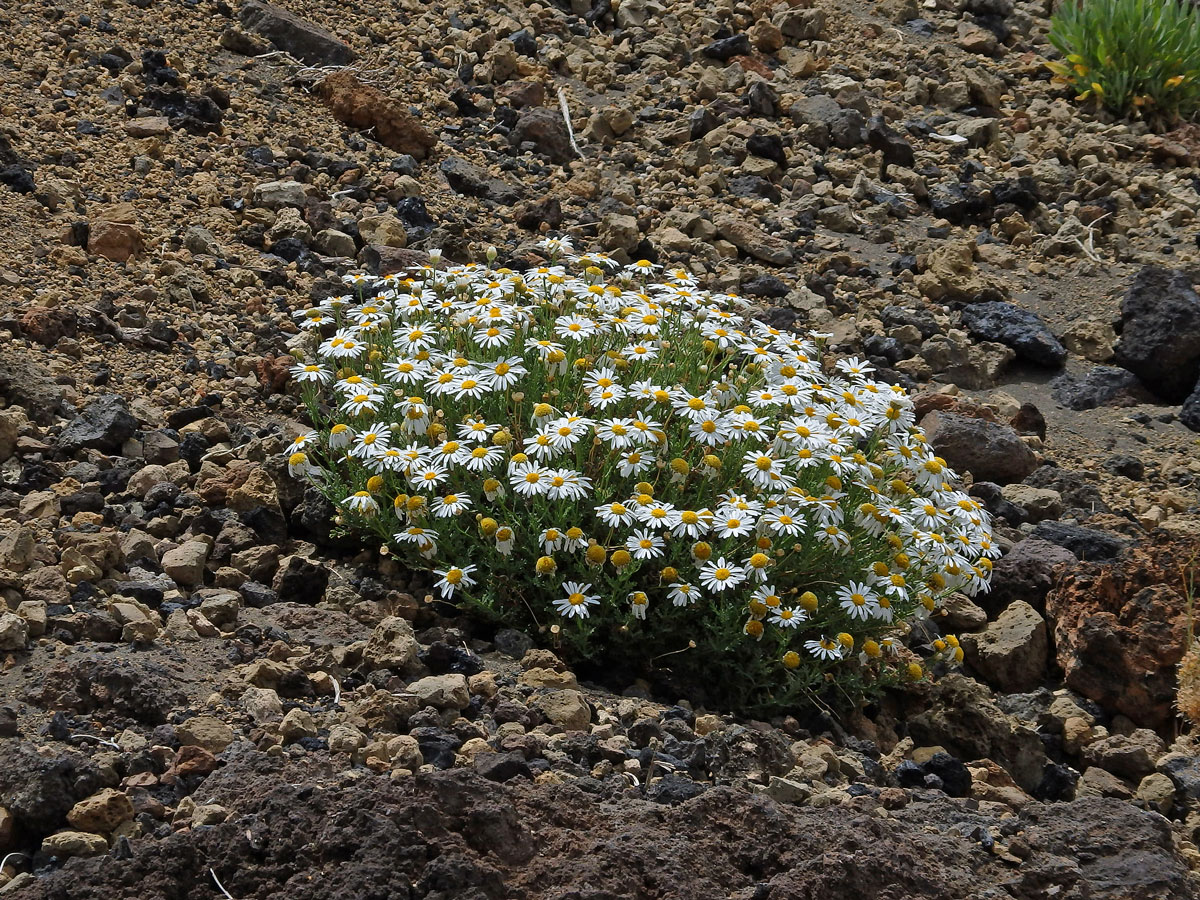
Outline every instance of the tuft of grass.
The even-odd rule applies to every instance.
[[[1193,116],[1200,108],[1200,8],[1185,0],[1064,0],[1054,14],[1048,38],[1065,59],[1047,64],[1055,75],[1054,81],[1075,89],[1079,101],[1094,101],[1120,116],[1137,115],[1157,125],[1168,125]]]

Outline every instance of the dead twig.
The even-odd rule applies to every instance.
[[[1086,257],[1093,262],[1098,263],[1103,261],[1095,249],[1094,245],[1095,231],[1095,226],[1110,214],[1104,213],[1089,224],[1084,226],[1087,231],[1087,237],[1086,242],[1082,241],[1078,238],[1073,238],[1074,245],[1077,245]]]
[[[210,874],[217,887],[224,896],[230,900],[236,900],[225,888],[217,876],[214,869],[210,867]]]
[[[117,750],[121,750],[121,747],[115,741],[84,733],[75,734],[69,735],[68,740],[76,740],[87,739],[95,741],[99,744]]]
[[[576,155],[582,158],[583,154],[578,146],[570,119],[569,109],[564,88],[560,87],[558,90],[558,98],[562,115],[572,149]]]

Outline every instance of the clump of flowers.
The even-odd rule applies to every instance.
[[[1072,0],[1057,5],[1047,38],[1065,59],[1048,64],[1056,82],[1070,87],[1081,101],[1093,100],[1119,115],[1137,114],[1159,125],[1174,125],[1200,111],[1200,7],[1188,0]]]
[[[288,463],[293,474],[313,480],[337,506],[342,522],[429,570],[439,598],[468,605],[502,622],[539,631],[575,660],[635,673],[665,668],[703,686],[713,702],[750,711],[776,710],[835,691],[853,696],[876,685],[922,677],[925,670],[904,641],[912,620],[928,615],[948,593],[985,590],[995,555],[986,514],[924,442],[903,389],[870,380],[871,368],[855,358],[824,365],[824,336],[781,332],[749,317],[744,300],[701,290],[685,271],[663,273],[645,260],[622,268],[603,255],[574,255],[567,241],[550,239],[546,265],[523,272],[477,264],[439,268],[439,258],[405,276],[348,278],[349,292],[296,315],[311,338],[311,355],[292,368],[316,429],[297,438]],[[949,662],[962,654],[950,636],[924,649]]]

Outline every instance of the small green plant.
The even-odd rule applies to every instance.
[[[1200,110],[1200,7],[1183,0],[1064,0],[1055,12],[1048,38],[1065,60],[1048,63],[1057,82],[1074,88],[1079,100],[1094,100],[1120,116],[1135,113],[1157,124],[1171,124]]]
[[[986,590],[994,555],[989,519],[977,501],[953,486],[955,476],[925,443],[903,389],[870,380],[870,367],[855,358],[824,364],[823,336],[783,333],[747,317],[743,300],[700,290],[686,270],[664,275],[645,260],[622,268],[601,254],[574,256],[566,242],[551,239],[548,264],[522,273],[484,265],[426,266],[406,276],[350,279],[352,292],[296,314],[310,336],[310,356],[292,368],[315,428],[297,438],[288,458],[292,474],[312,480],[338,508],[340,523],[430,573],[434,592],[493,621],[532,629],[576,662],[637,676],[656,668],[704,689],[713,703],[761,714],[836,695],[856,698],[880,685],[923,678],[925,671],[903,639],[913,619],[928,615],[949,592]],[[938,660],[953,663],[962,653],[952,635],[925,647]]]

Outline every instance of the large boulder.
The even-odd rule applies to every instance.
[[[1167,546],[1149,552],[1140,548],[1130,549],[1121,560],[1111,563],[1085,563],[1064,575],[1055,589],[1046,598],[1047,618],[1052,624],[1057,657],[1067,687],[1096,702],[1111,713],[1121,713],[1139,725],[1156,729],[1173,719],[1177,667],[1183,655],[1187,631],[1187,606],[1178,574],[1187,552]]]
[[[1004,484],[1022,480],[1036,469],[1037,461],[1033,452],[1014,429],[1007,425],[985,419],[945,410],[934,410],[923,417],[920,423],[936,453],[958,472],[970,472],[978,482],[984,480]]]
[[[1200,299],[1193,287],[1189,276],[1183,272],[1148,265],[1136,275],[1122,302],[1120,338],[1114,349],[1115,361],[1122,367],[1132,372],[1152,391],[1166,401],[1181,402],[1193,391],[1200,376]]]
[[[1005,713],[997,704],[987,686],[959,674],[952,674],[925,688],[924,695],[914,695],[911,702],[920,704],[920,708],[908,714],[909,733],[919,745],[940,746],[961,759],[991,759],[1003,765],[1021,787],[1031,792],[1037,789],[1044,775],[1046,757],[1042,742],[1035,728]]]
[[[102,775],[97,767],[81,755],[70,751],[43,757],[32,744],[10,740],[5,743],[3,763],[0,767],[0,806],[8,810],[13,819],[16,831],[24,840],[32,842],[66,825],[66,817],[78,801],[100,788]]]

